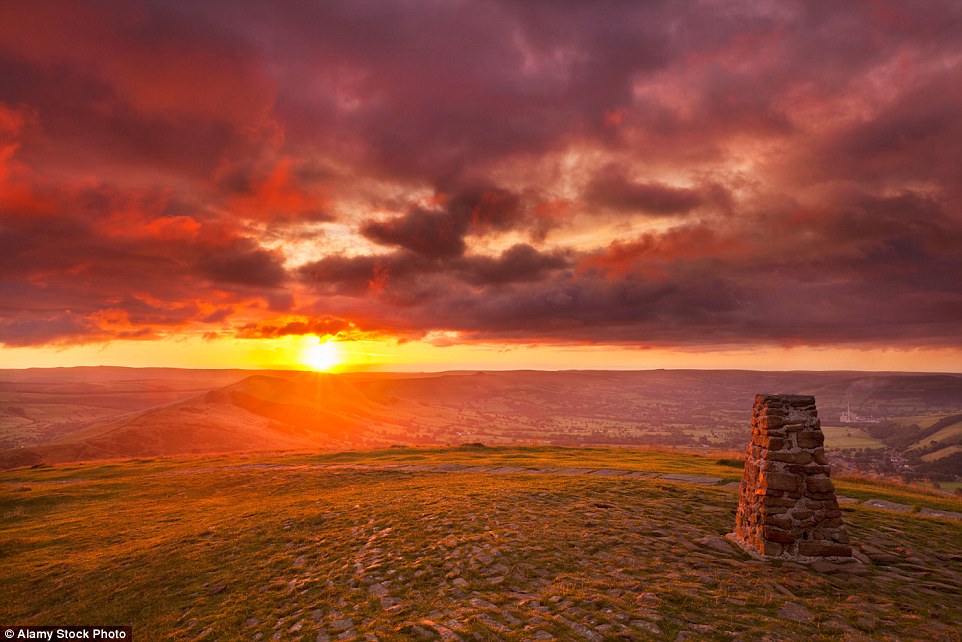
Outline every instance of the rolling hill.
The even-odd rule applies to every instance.
[[[458,444],[463,443],[585,445],[671,445],[692,448],[744,449],[751,401],[759,391],[815,394],[828,437],[828,447],[849,448],[859,444],[904,450],[927,435],[939,435],[942,450],[956,446],[956,426],[942,423],[946,417],[962,412],[962,375],[934,374],[659,370],[645,371],[512,371],[405,374],[375,373],[322,374],[292,371],[191,371],[155,369],[90,368],[0,372],[0,467],[52,462],[194,453],[300,449],[331,450],[401,444]],[[873,427],[845,429],[837,419],[848,403],[858,412],[884,420]],[[931,417],[921,432],[897,417]],[[951,474],[957,456],[947,449],[941,465]]]
[[[6,467],[68,461],[243,451],[307,449],[328,450],[369,443],[382,444],[387,440],[376,435],[375,426],[386,430],[391,425],[380,406],[367,398],[348,380],[332,375],[308,373],[288,373],[284,376],[252,375],[237,383],[180,401],[91,422],[79,429],[60,435],[46,444],[0,452],[0,466]]]

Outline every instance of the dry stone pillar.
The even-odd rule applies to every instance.
[[[748,447],[743,479],[740,486],[735,531],[730,537],[750,552],[770,557],[795,559],[852,557],[852,551],[841,517],[823,446],[824,438],[817,415],[814,397],[797,395],[760,395],[755,396],[752,419],[752,437]]]

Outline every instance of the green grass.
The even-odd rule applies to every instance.
[[[841,449],[846,448],[863,449],[867,448],[870,449],[885,448],[885,444],[869,435],[865,430],[859,428],[843,426],[822,426],[822,430],[825,435],[825,444],[827,448]]]
[[[954,445],[948,446],[922,456],[921,460],[928,462],[934,461],[947,456],[958,452],[962,452],[962,444],[958,444]]]
[[[717,551],[707,546],[731,530],[737,498],[735,490],[658,480],[523,474],[408,473],[387,469],[320,468],[316,464],[454,463],[541,468],[609,468],[711,475],[737,481],[742,472],[724,459],[661,450],[467,447],[444,449],[395,448],[369,452],[179,458],[24,469],[0,473],[0,622],[27,624],[131,624],[139,639],[272,639],[314,640],[321,629],[334,636],[348,619],[355,634],[376,633],[388,639],[411,639],[426,620],[468,638],[521,640],[539,629],[565,640],[576,637],[568,623],[589,626],[606,639],[643,638],[651,625],[667,640],[686,630],[701,639],[766,636],[834,639],[846,630],[899,638],[943,638],[962,623],[962,608],[945,587],[962,571],[962,523],[851,507],[844,515],[853,539],[889,550],[926,551],[935,545],[946,559],[904,556],[903,573],[924,573],[930,588],[911,591],[886,568],[868,565],[865,575],[823,575],[795,565],[756,562],[737,550]],[[840,492],[961,511],[960,501],[866,480],[838,480]],[[795,623],[777,615],[787,600],[813,613],[813,623]],[[387,603],[370,588],[384,582]]]

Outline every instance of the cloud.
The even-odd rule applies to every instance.
[[[196,266],[200,273],[216,281],[259,287],[273,288],[281,286],[287,277],[279,254],[262,249],[252,239],[237,238],[228,247],[218,248],[198,258]]]
[[[7,345],[65,344],[207,332],[214,336],[274,337],[304,333],[369,331],[409,338],[450,330],[464,340],[623,343],[666,346],[839,345],[959,346],[962,257],[962,5],[934,0],[911,10],[893,3],[618,3],[477,2],[426,4],[199,2],[82,3],[67,1],[0,5],[0,341]]]
[[[698,189],[674,187],[657,182],[639,182],[633,181],[609,167],[595,176],[587,186],[585,197],[592,203],[622,211],[634,211],[653,216],[686,215],[704,203],[705,198]]]
[[[470,233],[481,235],[507,230],[522,224],[523,216],[521,198],[505,189],[478,187],[461,190],[452,194],[441,192],[435,196],[439,209],[425,209],[421,207],[414,207],[402,215],[382,221],[367,221],[361,228],[362,235],[379,244],[404,248],[428,258],[448,258],[462,255],[467,247],[465,237]]]
[[[463,257],[453,265],[454,272],[460,280],[473,285],[500,285],[516,282],[538,282],[551,272],[570,267],[571,261],[562,252],[544,253],[540,252],[530,245],[521,243],[506,249],[499,257],[479,256]]]

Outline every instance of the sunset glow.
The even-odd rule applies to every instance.
[[[962,5],[956,2],[745,3],[353,3],[138,2],[113,4],[64,1],[0,4],[0,349],[0,367],[115,364],[202,367],[441,370],[480,368],[688,368],[962,370]]]
[[[340,364],[341,360],[340,351],[336,343],[331,341],[321,342],[315,338],[315,340],[309,342],[302,354],[303,363],[310,367],[311,369],[319,371],[328,371]]]

